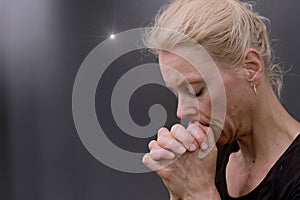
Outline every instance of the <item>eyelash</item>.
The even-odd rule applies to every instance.
[[[189,92],[189,95],[193,97],[197,97],[197,98],[201,96],[203,94],[204,88],[201,88],[199,92],[195,94],[193,93],[195,92],[191,92],[187,87],[186,90],[188,94]],[[173,93],[174,93],[174,95],[178,97],[177,91],[176,93],[172,88],[169,87],[168,89]]]
[[[199,92],[195,94],[193,92],[189,92],[191,91],[187,89],[188,92],[191,96],[196,97],[200,97],[202,95],[204,88],[201,88]]]
[[[202,87],[199,92],[194,95],[197,97],[198,97],[202,95],[204,89]]]

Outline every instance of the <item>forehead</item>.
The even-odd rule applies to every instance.
[[[167,84],[172,84],[170,83],[171,81],[173,86],[173,84],[181,82],[185,80],[190,83],[200,81],[202,80],[202,78],[198,71],[194,68],[192,64],[187,61],[183,58],[173,53],[167,52],[160,52],[159,57],[159,62],[161,71],[164,78]]]

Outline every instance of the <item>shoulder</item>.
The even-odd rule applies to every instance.
[[[300,175],[300,135],[298,135],[298,136],[293,142],[283,155],[281,157],[278,161],[277,166],[279,166],[281,171],[286,175]]]
[[[277,193],[277,195],[282,197],[282,199],[300,199],[300,136],[298,136],[283,155],[281,157],[273,167],[272,172],[269,177],[270,182],[274,188],[275,193]]]

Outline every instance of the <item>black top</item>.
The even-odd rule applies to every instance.
[[[270,170],[266,176],[260,184],[253,190],[249,193],[241,197],[235,198],[231,197],[228,195],[226,179],[226,168],[230,154],[239,150],[239,145],[238,147],[237,141],[219,148],[217,167],[216,180],[216,185],[222,200],[300,200],[300,136],[299,134],[297,137],[284,153],[278,160]]]

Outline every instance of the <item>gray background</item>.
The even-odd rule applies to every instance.
[[[163,4],[164,0],[97,0],[86,1],[82,0],[0,0],[0,132],[0,199],[11,200],[62,200],[137,199],[168,199],[168,194],[159,178],[154,174],[127,174],[113,170],[103,165],[92,157],[81,143],[75,129],[72,117],[71,101],[72,89],[77,70],[85,57],[95,46],[108,37],[111,32],[119,32],[129,29],[144,26],[148,24],[158,8]],[[282,63],[288,68],[292,67],[285,78],[285,86],[282,100],[286,108],[296,119],[300,120],[299,90],[300,78],[300,58],[299,53],[300,41],[299,37],[300,33],[299,19],[300,2],[296,0],[260,0],[257,6],[260,13],[271,19],[273,46]],[[146,150],[146,143],[151,139],[135,140],[128,138],[119,133],[109,136],[113,141],[125,149],[141,152]],[[143,56],[138,53],[127,56],[123,60],[127,67],[133,67],[146,61],[152,61],[156,59],[148,57],[135,61]],[[144,88],[149,96],[155,96],[156,92],[155,87]],[[174,103],[174,98],[164,90],[164,95]],[[143,91],[135,95],[142,100]],[[95,106],[101,110],[101,102]],[[169,121],[175,120],[174,116],[170,116]],[[97,96],[96,100],[101,101],[101,96]],[[142,119],[141,124],[148,122]],[[112,70],[116,74],[121,72]],[[141,117],[146,113],[140,113]]]

